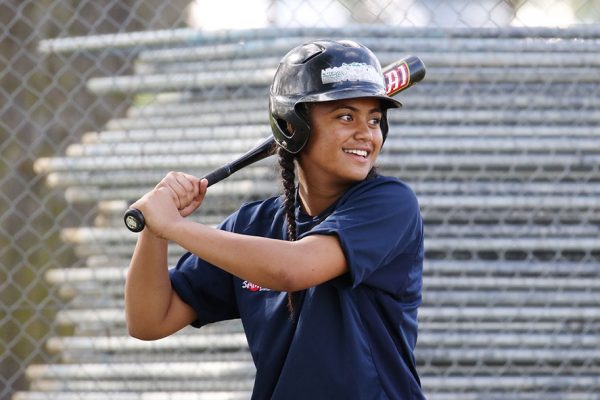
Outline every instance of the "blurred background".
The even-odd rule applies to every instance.
[[[146,344],[126,337],[122,308],[123,280],[136,238],[122,226],[122,211],[172,169],[201,175],[244,152],[268,134],[267,88],[279,59],[295,45],[317,37],[353,38],[373,49],[384,65],[412,53],[422,58],[428,69],[425,81],[399,95],[405,108],[390,115],[391,132],[381,157],[381,171],[407,181],[419,195],[426,223],[426,261],[417,363],[429,399],[600,399],[600,1],[596,0],[406,0],[238,0],[203,1],[177,0],[1,0],[0,15],[0,399],[249,399],[254,371],[240,326],[235,320],[198,330],[187,329],[169,339]],[[265,160],[211,188],[212,196],[193,217],[214,225],[243,202],[279,193],[273,161]],[[172,249],[173,263],[181,250]]]

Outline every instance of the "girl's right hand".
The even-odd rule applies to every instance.
[[[154,233],[161,237],[166,237],[165,233],[182,218],[187,217],[200,206],[206,193],[208,182],[205,178],[201,180],[191,175],[180,172],[169,172],[156,186],[156,187],[134,203],[131,207],[139,209],[143,214],[148,228]]]

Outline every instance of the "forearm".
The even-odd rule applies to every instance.
[[[345,258],[336,237],[310,236],[297,242],[286,241],[233,233],[216,229],[187,220],[182,220],[167,233],[169,239],[214,265],[240,278],[274,290],[285,291],[295,291],[316,285],[341,274],[346,271]]]
[[[157,237],[145,229],[139,236],[129,268],[125,286],[125,306],[128,329],[133,336],[143,335],[143,332],[157,326],[167,313],[171,299],[172,290],[167,267],[167,253],[168,245],[166,240]]]

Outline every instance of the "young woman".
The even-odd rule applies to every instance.
[[[386,95],[380,63],[369,49],[355,42],[321,40],[297,46],[281,60],[270,91],[270,121],[278,147],[284,195],[241,206],[216,229],[184,218],[200,206],[207,191],[207,181],[182,173],[171,173],[132,206],[143,211],[147,225],[139,237],[127,277],[125,301],[129,334],[146,341],[165,337],[190,324],[196,327],[223,320],[241,318],[257,372],[253,393],[253,399],[423,399],[413,353],[417,336],[417,310],[421,303],[423,249],[423,225],[417,200],[411,189],[397,178],[380,176],[373,170],[388,131],[387,110],[401,105]],[[167,267],[167,241],[173,241],[189,251],[171,271]]]

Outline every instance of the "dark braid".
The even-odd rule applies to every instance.
[[[280,171],[284,195],[284,202],[286,217],[288,225],[288,241],[295,241],[297,237],[295,211],[296,196],[295,177],[295,167],[294,163],[295,155],[279,147],[278,151]],[[294,313],[294,298],[295,293],[289,291],[288,296],[288,309],[292,318]]]
[[[295,207],[296,196],[295,179],[295,167],[294,163],[295,155],[287,151],[280,147],[278,150],[280,173],[285,198],[284,203],[287,221],[288,223],[288,240],[292,241],[296,241],[296,230]]]

